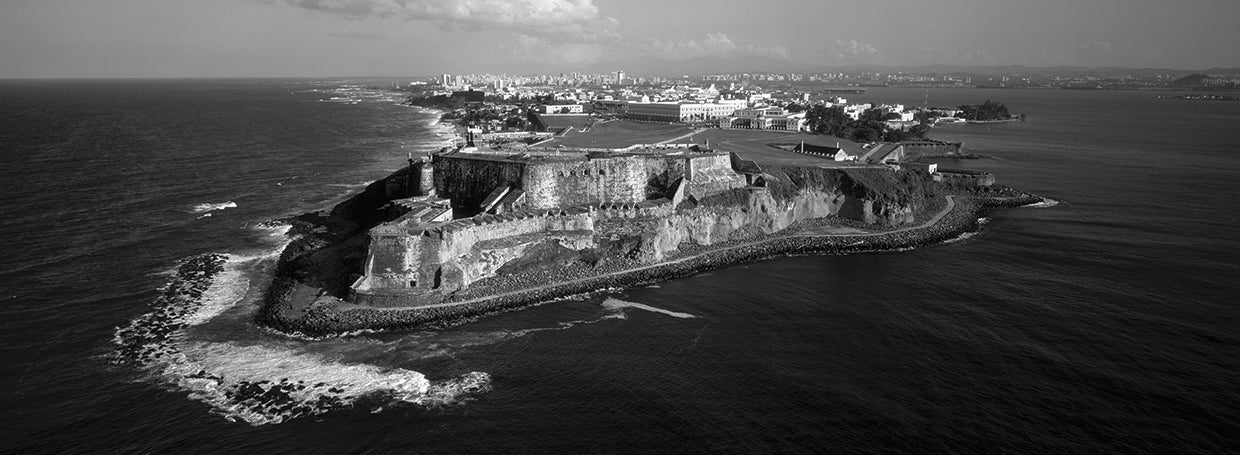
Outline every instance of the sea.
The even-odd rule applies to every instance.
[[[714,270],[646,286],[604,290],[474,320],[451,328],[309,339],[282,334],[254,324],[257,303],[287,236],[281,217],[328,208],[452,137],[432,111],[402,105],[393,80],[180,79],[0,81],[0,407],[0,453],[1235,453],[1240,445],[1240,103],[1150,98],[1151,91],[1109,91],[874,88],[849,101],[946,106],[999,101],[1027,122],[936,127],[931,137],[962,142],[982,160],[942,160],[940,166],[992,171],[1000,182],[1045,196],[1045,203],[987,213],[979,230],[945,243],[903,251],[784,257]],[[228,257],[197,303],[173,309],[160,296],[181,263],[207,253]],[[128,358],[121,346],[126,331],[163,330],[147,359]]]

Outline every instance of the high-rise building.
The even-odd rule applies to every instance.
[[[446,87],[452,85],[452,76],[449,74],[442,74],[440,84],[441,82],[441,85]]]
[[[623,85],[625,82],[625,72],[623,71],[618,71],[617,76],[616,84],[619,85]]]

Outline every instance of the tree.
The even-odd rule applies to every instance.
[[[1000,103],[994,102],[988,99],[983,103],[979,105],[963,105],[959,106],[962,112],[959,117],[969,120],[983,121],[1009,119],[1012,117],[1006,106]]]
[[[828,107],[820,105],[815,105],[806,112],[807,128],[812,132],[819,134],[833,135],[840,136],[844,129],[848,127],[852,120],[847,114],[845,114],[842,107]]]
[[[882,130],[866,126],[854,129],[852,136],[852,140],[859,142],[875,142],[882,138]]]
[[[930,126],[924,123],[920,123],[913,126],[908,130],[909,136],[916,138],[921,139],[925,139],[930,130]]]

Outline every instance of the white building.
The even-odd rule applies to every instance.
[[[848,105],[844,107],[844,113],[854,120],[858,120],[863,112],[873,107],[870,103],[864,103],[862,104],[854,104]]]
[[[540,112],[546,114],[576,114],[583,113],[584,110],[582,105],[578,104],[568,104],[564,105],[544,105],[540,107]]]
[[[629,103],[627,117],[634,120],[668,122],[691,122],[715,120],[731,115],[739,108],[744,106],[744,100],[723,100],[723,102],[707,103],[666,102],[644,103]]]
[[[789,114],[783,108],[775,107],[756,107],[736,110],[733,115],[720,119],[719,124],[720,128],[729,129],[750,129],[792,131],[800,131],[806,123],[804,112]]]

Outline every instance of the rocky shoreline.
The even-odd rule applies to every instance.
[[[617,263],[607,268],[619,271],[581,269],[580,273],[560,274],[552,279],[565,280],[558,283],[500,293],[491,288],[486,296],[474,296],[467,293],[455,302],[417,308],[364,308],[348,305],[315,304],[294,314],[284,307],[298,284],[293,279],[277,277],[268,290],[262,322],[281,331],[313,337],[331,336],[362,330],[397,330],[451,326],[485,315],[517,309],[560,298],[613,288],[637,286],[686,276],[712,269],[788,255],[803,254],[842,254],[915,248],[952,239],[978,229],[978,219],[994,208],[1023,206],[1044,201],[1040,197],[1025,193],[1012,196],[992,197],[973,195],[956,195],[953,208],[934,223],[912,229],[851,235],[824,235],[788,233],[757,241],[741,241],[697,249],[659,263],[634,268],[632,264]]]

